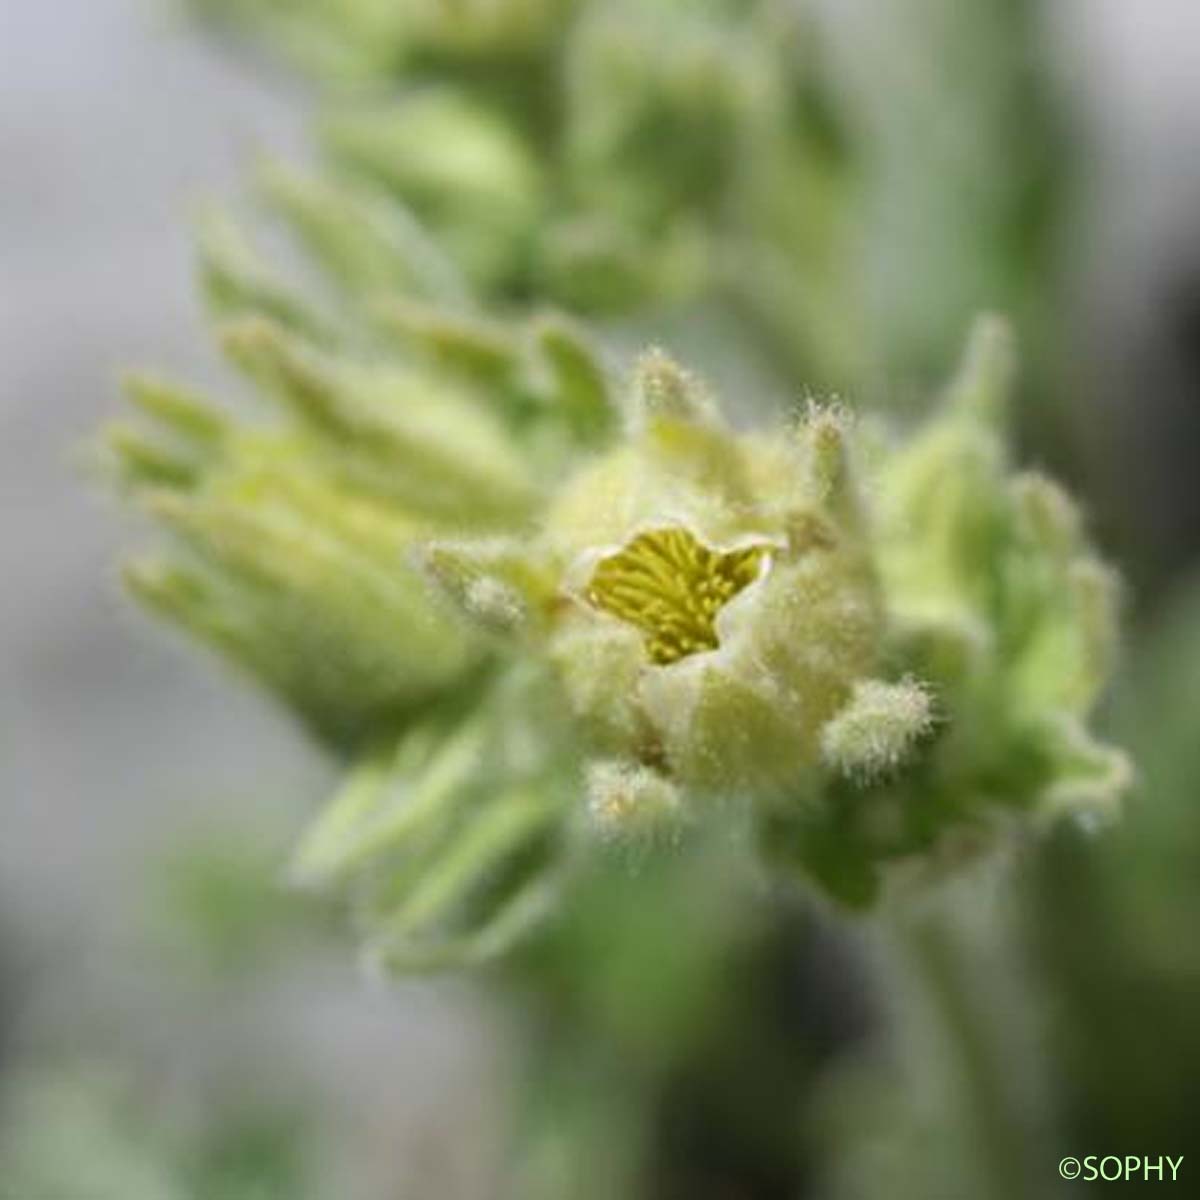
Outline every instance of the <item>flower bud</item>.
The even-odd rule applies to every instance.
[[[520,132],[494,111],[451,89],[418,92],[391,106],[348,110],[325,119],[324,145],[335,162],[352,175],[386,189],[405,204],[443,240],[469,278],[486,286],[502,286],[519,268],[524,246],[536,225],[544,200],[542,169]]]
[[[645,844],[674,836],[684,818],[684,809],[678,788],[661,774],[641,765],[610,760],[591,763],[586,776],[587,810],[592,825],[603,838],[625,845]]]
[[[933,723],[932,704],[926,688],[910,680],[895,684],[867,679],[856,684],[847,705],[826,724],[821,735],[821,751],[826,763],[847,776],[868,780],[894,770],[908,758],[921,738],[929,732]]]
[[[445,379],[424,377],[414,372],[348,362],[313,350],[270,323],[256,319],[231,324],[224,332],[224,347],[229,356],[261,385],[290,407],[302,423],[338,447],[337,465],[359,486],[440,518],[499,522],[529,511],[538,493],[519,454],[501,424]]]

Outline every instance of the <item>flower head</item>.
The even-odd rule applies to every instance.
[[[872,485],[864,488],[861,443],[870,440],[842,411],[812,406],[788,428],[739,434],[723,424],[703,386],[658,351],[641,360],[629,392],[623,437],[563,478],[534,534],[508,542],[506,583],[513,584],[512,560],[524,560],[533,587],[525,596],[520,652],[549,664],[568,706],[583,755],[604,764],[589,807],[610,841],[626,821],[634,837],[647,810],[684,822],[733,807],[759,826],[770,854],[798,864],[848,901],[873,896],[888,863],[916,859],[967,830],[990,836],[1020,815],[1045,815],[1080,806],[1106,812],[1129,780],[1123,756],[1092,741],[1082,722],[1111,659],[1115,630],[1112,575],[1088,552],[1077,513],[1059,490],[1034,477],[1008,477],[1002,429],[1011,351],[1002,324],[982,321],[942,411],[911,439],[875,449]],[[488,554],[463,540],[454,553],[486,576]],[[671,803],[639,804],[640,796],[672,796]]]
[[[1010,472],[1003,426],[1011,353],[1001,324],[982,322],[941,408],[912,436],[886,439],[834,407],[811,406],[776,428],[735,431],[704,384],[659,350],[643,355],[623,392],[583,334],[555,315],[503,323],[432,306],[390,306],[385,348],[366,353],[304,315],[229,245],[213,265],[227,354],[281,409],[276,424],[246,426],[177,387],[140,379],[131,390],[144,422],[115,429],[109,442],[123,482],[172,536],[174,549],[128,569],[134,592],[267,682],[353,765],[346,786],[303,841],[296,879],[349,890],[378,953],[396,964],[472,961],[498,954],[552,911],[589,857],[625,844],[652,853],[685,853],[692,831],[732,822],[755,867],[804,878],[849,904],[870,904],[895,865],[943,863],[947,847],[995,843],[1005,827],[1070,812],[1109,813],[1130,779],[1126,759],[1090,736],[1085,720],[1110,670],[1116,638],[1116,580],[1088,549],[1079,512],[1049,480]]]

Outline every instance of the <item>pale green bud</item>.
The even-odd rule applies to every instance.
[[[118,476],[123,484],[137,488],[157,487],[174,488],[188,488],[200,479],[201,468],[189,455],[179,449],[147,436],[139,429],[130,425],[113,423],[105,430],[104,440],[111,459],[115,463]]]
[[[921,739],[932,729],[934,718],[932,702],[927,688],[911,680],[893,684],[877,680],[865,680],[855,685],[849,701],[821,731],[821,752],[826,764],[849,777],[868,780],[895,770],[910,757]]]
[[[551,313],[534,319],[531,334],[537,360],[535,370],[540,378],[534,383],[535,390],[545,397],[548,408],[563,418],[577,440],[584,445],[596,445],[612,433],[616,414],[607,373],[599,351],[584,332],[568,319]]]
[[[117,422],[104,431],[108,458],[120,483],[136,491],[150,488],[189,489],[200,483],[206,470],[221,459],[230,437],[230,425],[204,398],[170,382],[134,374],[123,381],[126,396],[147,420],[141,425]]]
[[[536,267],[539,288],[570,309],[591,314],[617,316],[654,304],[673,304],[688,301],[712,283],[717,266],[708,234],[701,221],[682,216],[654,235],[640,233],[602,213],[589,212],[558,219],[539,239]]]
[[[677,785],[659,773],[642,765],[614,760],[602,760],[588,765],[586,777],[587,813],[592,826],[601,837],[617,844],[634,846],[668,840],[677,835],[687,814]]]
[[[465,304],[468,292],[461,274],[431,236],[403,206],[388,202],[376,191],[293,170],[279,163],[267,162],[259,171],[259,187],[268,203],[279,213],[314,260],[351,294],[367,298],[397,291],[450,303]]]
[[[632,433],[643,433],[661,423],[681,422],[686,423],[715,420],[715,404],[700,380],[659,348],[652,348],[641,355],[636,365],[631,389],[629,418]]]
[[[290,406],[297,418],[338,452],[334,465],[359,486],[436,516],[498,522],[530,511],[538,492],[513,442],[501,425],[449,382],[390,367],[380,368],[324,355],[288,336],[284,330],[259,319],[232,324],[224,332],[223,345],[230,357],[266,389]]]
[[[1055,771],[1052,780],[1039,797],[1038,813],[1044,819],[1054,819],[1066,815],[1078,817],[1088,824],[1109,824],[1119,815],[1121,802],[1134,786],[1135,772],[1129,757],[1122,750],[1101,743],[1092,737],[1077,719],[1065,716],[1045,727],[1046,750],[1053,756]]]
[[[1006,419],[1016,374],[1017,360],[1012,331],[1007,321],[998,316],[989,314],[978,317],[972,327],[959,371],[947,390],[945,402],[950,411],[964,418],[977,421],[1001,429]]]
[[[740,94],[744,86],[727,26],[699,9],[643,3],[594,6],[570,50],[566,145],[571,166],[601,210],[622,213],[627,223],[651,228],[681,209],[701,207],[713,202],[728,178]]]
[[[201,395],[170,381],[139,373],[126,375],[123,381],[126,394],[132,403],[169,433],[192,446],[209,448],[219,445],[230,433],[230,423]]]
[[[258,255],[244,234],[227,214],[209,213],[202,223],[198,243],[199,274],[202,292],[213,313],[221,318],[260,314],[305,337],[322,340],[328,336],[329,324],[310,305]]]
[[[612,430],[615,414],[609,381],[597,348],[570,320],[556,313],[541,313],[523,322],[495,320],[471,311],[452,310],[408,300],[389,299],[374,305],[374,315],[382,332],[405,352],[439,374],[472,391],[481,404],[503,415],[514,435],[544,464],[556,472],[576,449],[593,445]]]
[[[523,244],[532,234],[543,209],[544,188],[540,166],[520,134],[497,113],[451,90],[418,92],[389,107],[341,112],[325,120],[324,141],[332,158],[346,170],[391,192],[439,235],[471,279],[487,286],[502,286],[519,271]]]
[[[469,620],[492,632],[508,634],[523,631],[536,622],[545,622],[555,601],[553,569],[549,563],[539,562],[518,542],[511,539],[494,538],[474,541],[442,541],[426,543],[420,547],[417,561],[440,591],[455,604]]]
[[[363,760],[306,835],[293,860],[293,879],[302,886],[350,885],[367,935],[367,954],[390,966],[416,970],[478,962],[501,953],[545,916],[558,890],[554,869],[538,848],[552,838],[561,814],[560,800],[544,780],[514,772],[514,764],[497,758],[497,709],[486,705],[454,731],[431,722],[414,728],[394,746]]]
[[[405,299],[390,299],[379,304],[375,312],[381,326],[405,348],[418,354],[435,365],[491,388],[512,387],[521,366],[521,349],[513,330],[501,322],[470,314],[455,312]]]
[[[383,722],[459,678],[478,656],[477,648],[428,600],[422,580],[396,555],[392,560],[359,543],[335,519],[321,524],[290,504],[249,506],[230,497],[190,497],[161,493],[146,502],[151,513],[213,567],[205,608],[215,616],[204,619],[204,632],[218,632],[215,611],[227,611],[230,646],[244,644],[248,636],[262,647],[252,666],[270,661],[269,681],[311,715],[314,723],[338,736]],[[141,592],[149,592],[152,578],[139,580]],[[172,598],[170,593],[155,602],[162,609]]]
[[[322,467],[322,455],[287,433],[237,425],[198,396],[169,383],[138,377],[129,382],[130,397],[144,419],[140,425],[119,425],[107,438],[110,459],[120,480],[182,547],[177,556],[137,562],[125,572],[129,588],[149,607],[180,624],[280,692],[323,736],[340,743],[357,741],[477,669],[483,652],[471,634],[431,599],[427,584],[410,563],[415,542],[430,536],[430,521],[337,481],[342,468]]]
[[[647,660],[642,636],[636,628],[616,621],[597,623],[588,613],[573,606],[563,613],[545,650],[560,679],[578,727],[590,746],[607,754],[628,754],[631,746],[642,747],[646,757],[656,757],[656,737],[639,699],[639,685]]]
[[[484,729],[478,723],[465,726],[452,736],[438,741],[433,727],[418,728],[391,749],[367,758],[354,770],[305,835],[293,858],[292,877],[296,883],[309,886],[346,877],[371,859],[389,853],[449,822],[463,799],[467,785],[478,775],[484,750]]]
[[[906,444],[896,448],[883,465],[880,482],[881,564],[890,601],[898,617],[914,627],[949,624],[961,628],[973,625],[986,640],[993,619],[987,611],[994,597],[993,576],[996,562],[1004,553],[1012,522],[1013,499],[1006,485],[1008,457],[1003,431],[1012,377],[1011,346],[1003,325],[987,317],[975,327],[962,366],[946,394],[946,405]]]
[[[1056,558],[1063,559],[1083,547],[1083,522],[1078,508],[1068,494],[1053,481],[1039,474],[1030,472],[1017,476],[1012,485],[1023,536]]]

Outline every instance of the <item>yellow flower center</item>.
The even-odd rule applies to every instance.
[[[685,529],[675,527],[642,532],[619,551],[600,560],[585,593],[591,604],[639,628],[645,635],[648,654],[656,664],[666,665],[694,653],[715,649],[719,644],[714,622],[720,608],[758,577],[768,548],[759,544],[721,553],[706,546]]]

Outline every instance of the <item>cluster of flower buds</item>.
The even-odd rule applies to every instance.
[[[169,549],[128,565],[134,594],[266,684],[350,765],[347,781],[297,851],[296,878],[353,895],[373,949],[391,964],[472,961],[497,955],[545,917],[602,855],[672,854],[714,829],[731,831],[753,872],[807,879],[846,904],[866,906],[903,866],[940,864],[1060,812],[1108,813],[1129,780],[1125,758],[1091,738],[1084,723],[1112,664],[1117,586],[1088,549],[1072,502],[1045,478],[1010,474],[1004,425],[1012,352],[998,322],[981,322],[959,376],[923,430],[893,439],[835,406],[812,406],[772,428],[738,433],[697,378],[659,351],[647,352],[624,384],[574,321],[660,312],[663,303],[704,300],[748,312],[795,379],[843,380],[864,357],[845,239],[849,171],[829,132],[794,10],[773,0],[289,0],[193,0],[262,31],[325,73],[384,85],[338,90],[321,117],[319,170],[263,164],[258,192],[332,287],[300,289],[262,257],[230,216],[208,220],[200,242],[200,279],[227,357],[274,406],[274,418],[252,424],[176,385],[137,377],[128,389],[138,415],[108,432],[118,480],[169,535]]]
[[[361,310],[345,305],[336,321],[283,283],[224,222],[207,227],[201,249],[202,280],[226,355],[274,408],[264,421],[245,420],[190,389],[146,375],[129,379],[132,415],[107,430],[107,457],[119,487],[168,535],[165,550],[132,559],[125,580],[142,604],[186,630],[270,688],[350,767],[347,785],[297,853],[295,878],[310,885],[342,885],[355,898],[377,951],[398,963],[492,956],[530,926],[562,888],[561,843],[578,756],[545,674],[502,648],[500,634],[519,623],[511,589],[480,580],[465,586],[474,620],[466,621],[429,582],[428,548],[451,537],[494,538],[535,527],[562,474],[612,438],[617,422],[609,374],[589,339],[570,321],[551,312],[500,323],[470,311],[393,298],[374,310],[364,338]],[[401,225],[340,225],[339,262],[383,273],[420,263],[435,278],[454,278],[443,259]]]
[[[1072,811],[1109,813],[1130,776],[1124,756],[1090,739],[1083,722],[1110,670],[1116,638],[1117,581],[1087,549],[1075,507],[1056,486],[1038,475],[1009,476],[1003,429],[1012,353],[1000,322],[980,322],[959,376],[929,427],[893,447],[834,408],[811,407],[789,428],[738,434],[725,427],[701,384],[659,352],[640,360],[621,440],[577,470],[551,499],[535,537],[429,545],[426,566],[468,618],[489,620],[494,594],[505,593],[513,634],[550,664],[583,739],[588,813],[603,837],[636,841],[713,819],[750,823],[768,858],[793,862],[850,904],[873,900],[888,864],[939,861],[970,846],[993,843],[1000,825]]]
[[[217,302],[244,311],[224,325],[223,344],[233,361],[282,406],[284,419],[255,426],[237,422],[177,388],[139,378],[130,391],[146,422],[119,425],[109,436],[122,479],[175,540],[172,553],[131,565],[127,578],[139,597],[258,674],[354,763],[345,787],[311,829],[296,858],[298,879],[346,888],[358,901],[372,947],[392,964],[472,961],[498,954],[553,910],[588,857],[631,846],[640,854],[680,854],[696,832],[729,826],[755,870],[806,879],[850,906],[871,904],[889,875],[946,861],[1063,812],[1107,814],[1129,782],[1125,757],[1091,738],[1084,723],[1111,666],[1116,635],[1116,580],[1088,549],[1072,502],[1044,477],[1009,473],[1004,425],[1012,352],[1000,322],[980,322],[960,373],[926,427],[895,441],[836,407],[811,406],[777,427],[737,433],[699,380],[658,350],[644,354],[624,390],[573,326],[554,316],[502,326],[410,309],[388,348],[325,344],[256,297],[248,268],[225,257]]]

